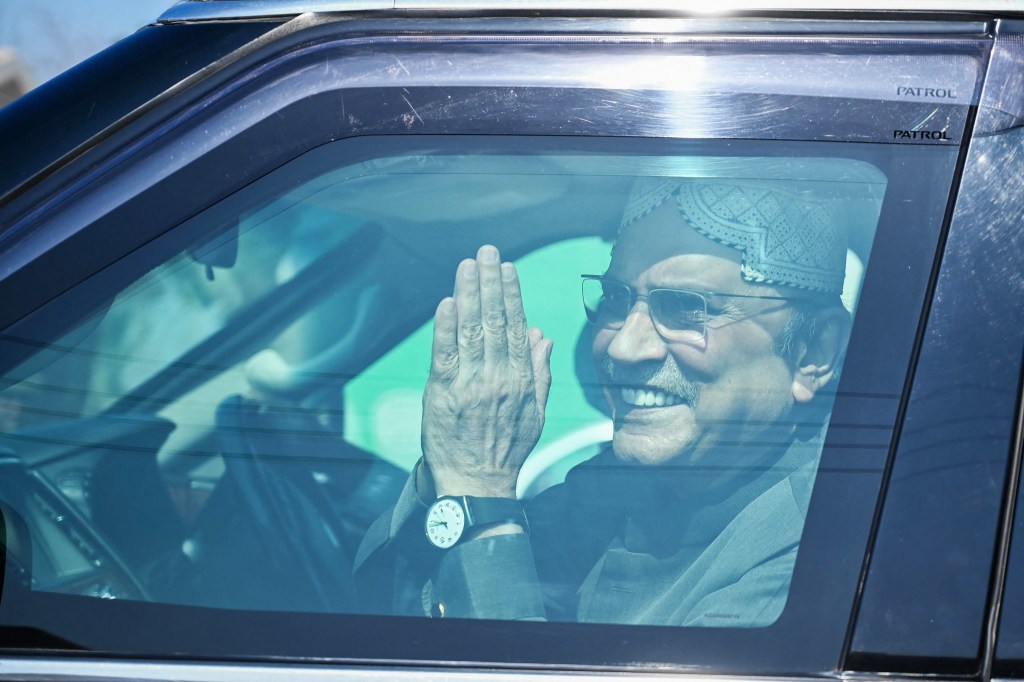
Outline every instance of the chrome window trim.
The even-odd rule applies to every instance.
[[[389,682],[396,679],[423,682],[444,682],[455,679],[471,682],[582,682],[586,680],[608,680],[612,682],[641,682],[652,678],[693,682],[838,682],[842,680],[853,682],[918,682],[920,677],[855,673],[796,678],[725,676],[683,673],[669,674],[661,670],[633,671],[541,669],[481,669],[467,667],[465,663],[454,662],[449,666],[404,664],[400,666],[381,660],[377,665],[313,662],[298,664],[266,664],[152,661],[86,657],[35,657],[0,657],[0,682],[29,679],[92,682],[111,682],[129,680],[137,682],[274,682],[282,680],[343,680],[347,682]],[[933,677],[930,682],[942,682],[943,678]]]
[[[249,18],[271,16],[296,15],[308,12],[350,12],[392,10],[418,10],[475,12],[490,11],[542,11],[553,13],[564,11],[627,12],[656,12],[682,16],[727,15],[731,13],[773,11],[864,11],[942,12],[992,13],[997,14],[1024,12],[1024,3],[1020,0],[844,0],[724,0],[699,6],[674,0],[510,0],[186,0],[168,9],[158,20],[162,22]]]

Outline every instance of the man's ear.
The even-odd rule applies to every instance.
[[[814,323],[807,331],[804,338],[797,340],[797,353],[795,358],[792,391],[794,400],[799,403],[807,403],[837,375],[838,366],[845,352],[850,326],[850,314],[842,307],[831,307],[816,313]]]

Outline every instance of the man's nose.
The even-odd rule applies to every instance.
[[[607,351],[608,356],[613,360],[619,362],[634,363],[654,360],[659,361],[664,360],[668,350],[664,340],[655,327],[646,301],[638,301],[626,317],[621,328],[616,331]]]

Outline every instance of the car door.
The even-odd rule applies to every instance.
[[[7,550],[0,617],[8,650],[0,675],[58,671],[102,675],[87,658],[140,677],[336,674],[511,676],[518,671],[824,677],[861,673],[987,677],[993,658],[992,629],[1019,460],[1016,432],[1022,343],[1017,154],[1019,25],[980,15],[734,18],[622,17],[516,13],[382,13],[297,16],[104,132],[89,147],[6,196],[2,210],[2,476],[0,490]],[[580,295],[581,275],[606,273],[636,186],[666,176],[715,188],[742,178],[817,196],[844,233],[842,306],[852,322],[840,378],[825,394],[811,476],[772,615],[747,621],[709,607],[698,622],[548,612],[549,622],[446,617],[416,591],[395,596],[384,581],[358,581],[367,540],[407,489],[421,455],[422,392],[429,375],[433,317],[461,262],[490,243],[516,268],[529,321],[554,341],[546,425],[517,485],[524,504],[558,488],[582,463],[599,462],[615,432]],[[584,517],[563,529],[567,543],[604,523]],[[598,517],[617,514],[621,499],[590,499]],[[599,489],[622,488],[619,468],[607,466]],[[786,245],[809,259],[822,238]],[[173,21],[211,20],[184,7]],[[515,590],[503,586],[497,601],[513,603]],[[551,581],[547,592],[583,590]],[[780,528],[758,530],[769,546]],[[379,606],[400,601],[413,611]]]

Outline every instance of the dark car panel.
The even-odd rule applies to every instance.
[[[21,159],[21,164],[5,164],[0,174],[0,202],[10,202],[12,192],[35,174],[43,170],[154,98],[206,66],[270,30],[276,24],[269,22],[156,26],[145,28],[114,46],[37,88],[11,105],[3,108],[0,114],[1,146]],[[41,109],[59,112],[60,117],[39,118],[36,112]]]

